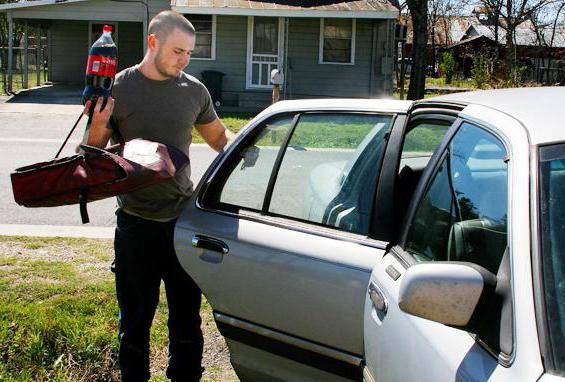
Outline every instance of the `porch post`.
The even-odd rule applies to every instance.
[[[41,24],[38,24],[37,28],[36,37],[36,69],[37,81],[36,86],[40,86],[41,82],[41,55],[42,57],[41,50]]]
[[[143,34],[142,38],[143,44],[143,55],[144,57],[147,50],[147,44],[148,26],[147,13],[145,13],[145,15],[143,18]]]
[[[13,68],[13,40],[14,36],[12,12],[7,12],[8,26],[8,69],[7,67],[8,77],[7,92],[10,93],[12,92]]]
[[[24,23],[24,31],[23,35],[24,41],[24,60],[23,67],[24,65],[22,85],[25,90],[29,87],[28,80],[29,59],[28,54],[28,24],[26,20]]]

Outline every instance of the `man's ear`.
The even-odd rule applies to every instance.
[[[149,34],[147,38],[148,45],[147,43],[147,45],[149,50],[155,51],[157,50],[158,40],[156,35],[154,34]]]

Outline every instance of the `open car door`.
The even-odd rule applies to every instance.
[[[180,263],[200,287],[213,309],[218,328],[227,340],[233,366],[240,379],[246,381],[277,381],[314,380],[321,381],[360,380],[363,355],[363,308],[371,271],[384,254],[387,243],[373,238],[375,205],[383,159],[390,148],[389,140],[394,129],[403,128],[405,113],[410,104],[402,101],[342,101],[327,101],[279,103],[259,115],[238,137],[229,149],[211,166],[178,222],[175,235],[175,246]]]

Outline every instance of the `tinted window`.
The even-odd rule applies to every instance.
[[[275,138],[271,132],[273,128],[268,125],[255,141],[242,151],[239,162],[228,177],[220,197],[220,202],[261,211],[266,214],[282,216],[338,228],[355,233],[368,233],[370,217],[382,155],[386,142],[385,138],[390,130],[391,117],[370,114],[316,113],[301,115],[286,146],[280,148],[289,128],[290,120],[280,123]],[[246,166],[244,159],[249,151],[258,159],[256,163]]]
[[[250,145],[240,152],[237,162],[226,182],[220,194],[220,202],[258,211],[262,209],[267,187],[277,155],[290,128],[293,116],[287,116],[276,117],[266,122],[261,128],[260,134],[254,139]]]
[[[451,142],[418,208],[407,237],[406,249],[420,260],[447,261],[468,261],[482,266],[496,274],[507,244],[507,177],[506,152],[501,142],[492,135],[477,127],[464,123]]]
[[[540,223],[542,239],[542,262],[544,289],[544,295],[546,300],[547,320],[555,371],[562,375],[565,374],[565,355],[562,350],[565,346],[565,213],[565,144],[544,147],[540,149],[540,214]]]

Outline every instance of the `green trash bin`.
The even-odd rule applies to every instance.
[[[207,88],[216,107],[220,106],[222,102],[222,81],[225,74],[221,72],[217,71],[208,70],[206,71],[202,71],[202,80],[204,84]]]

